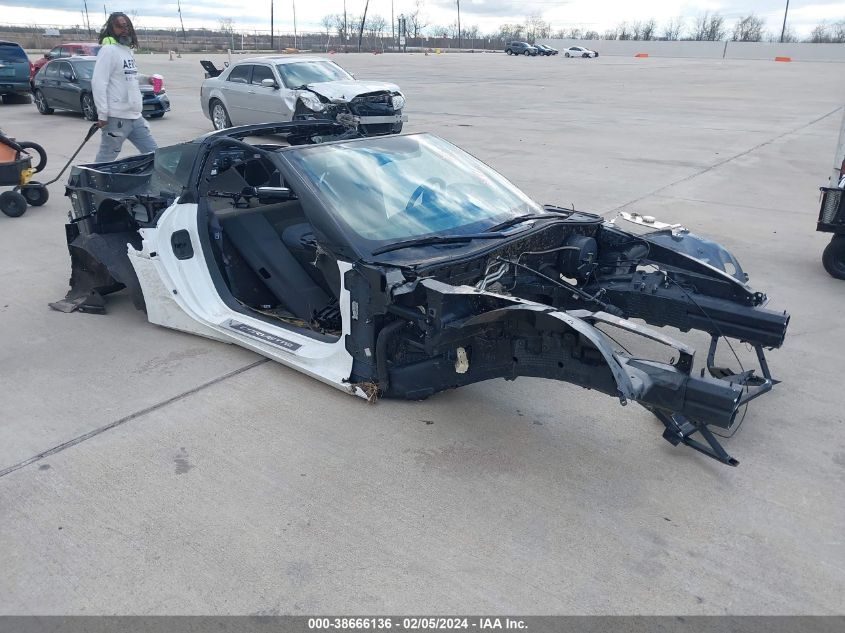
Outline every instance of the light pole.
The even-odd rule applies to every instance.
[[[780,39],[780,43],[783,43],[785,34],[785,30],[786,24],[789,5],[789,0],[787,0],[786,5],[783,23],[782,31]]]
[[[270,2],[271,7],[270,8],[270,49],[274,51],[274,4],[272,0]]]
[[[457,6],[457,28],[458,26],[459,51],[462,47],[461,24],[460,21],[460,0],[456,0]]]
[[[296,16],[295,1],[296,0],[292,1],[293,13],[294,36],[294,48],[298,47],[297,46],[297,33]]]

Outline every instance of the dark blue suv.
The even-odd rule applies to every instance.
[[[31,90],[29,79],[31,65],[28,57],[20,45],[14,42],[0,40],[0,92],[4,103],[8,103],[22,100],[28,103]]]

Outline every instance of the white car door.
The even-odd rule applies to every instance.
[[[221,297],[210,267],[217,267],[215,257],[208,252],[213,242],[208,222],[199,220],[199,205],[195,203],[181,203],[177,200],[160,217],[155,227],[139,229],[143,247],[139,250],[127,244],[129,259],[136,273],[144,296],[148,319],[152,323],[230,343],[234,343],[303,372],[346,392],[366,398],[364,391],[348,383],[353,360],[344,343],[351,330],[350,294],[344,285],[344,276],[352,267],[349,262],[338,261],[340,281],[339,307],[342,319],[342,331],[336,341],[319,340],[309,336],[301,329],[273,322],[247,310],[236,310]],[[211,155],[203,181],[217,169],[215,157]],[[211,151],[224,153],[232,149],[228,147],[221,146]]]

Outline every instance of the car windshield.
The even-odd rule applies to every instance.
[[[0,43],[0,62],[24,62],[29,60],[22,48],[17,44],[11,43]]]
[[[328,61],[310,61],[281,64],[277,64],[277,69],[287,88],[295,88],[313,83],[317,83],[341,80],[352,80],[352,76],[335,63]]]
[[[372,250],[386,243],[432,235],[457,236],[481,232],[513,217],[534,213],[542,213],[543,209],[503,177],[482,162],[439,137],[427,134],[382,137],[325,145],[302,147],[285,153],[295,168],[309,180],[324,204]]]
[[[77,61],[73,65],[79,79],[88,80],[92,78],[95,62],[93,61],[86,61],[82,62]]]

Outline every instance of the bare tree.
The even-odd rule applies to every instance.
[[[230,42],[230,48],[233,49],[235,48],[234,39],[234,22],[232,18],[219,18],[219,29],[225,36],[229,38]]]
[[[616,37],[613,39],[624,40],[632,40],[634,35],[632,27],[626,22],[623,22],[617,26],[615,31]]]
[[[385,18],[379,15],[372,15],[365,25],[365,27],[368,33],[371,38],[382,38],[386,28],[387,22]]]
[[[504,41],[519,40],[523,39],[524,35],[524,26],[516,24],[504,24],[499,27],[495,37]]]
[[[422,12],[424,5],[424,0],[416,0],[414,11],[407,16],[410,32],[414,38],[418,38],[421,32],[429,26],[426,16]]]
[[[798,42],[799,38],[793,29],[787,25],[783,33],[783,42],[787,43]],[[768,32],[765,37],[766,41],[773,42],[781,42],[781,35],[779,32],[771,33],[773,32]]]
[[[480,33],[478,25],[471,25],[473,26],[463,28],[463,34],[464,40],[469,39],[470,41],[470,47],[474,49],[475,40],[479,39]]]
[[[549,25],[542,19],[542,14],[537,13],[526,16],[525,21],[525,36],[529,41],[533,41],[538,37],[542,38],[547,37],[550,29]]]
[[[664,26],[662,32],[662,37],[666,40],[674,41],[680,39],[684,26],[684,20],[680,17],[669,20]]]
[[[718,41],[724,39],[726,34],[726,30],[724,24],[724,17],[717,13],[711,13],[706,11],[696,19],[693,25],[691,40],[700,41]]]
[[[329,39],[332,31],[337,28],[337,14],[329,14],[323,16],[320,20],[320,24],[322,27],[322,31],[326,36],[327,40]]]
[[[752,13],[739,19],[735,25],[732,37],[733,41],[750,42],[760,42],[763,38],[763,31],[765,24],[765,20]]]
[[[655,39],[656,31],[656,20],[653,18],[641,24],[640,35],[640,39],[646,41],[650,40]]]
[[[842,44],[845,40],[845,20],[841,20],[829,25],[826,21],[819,24],[813,29],[806,41],[816,44]]]
[[[593,30],[588,30],[590,31],[585,32],[583,38],[583,39],[590,40],[596,40],[600,39],[599,34],[597,31]]]
[[[831,39],[829,28],[826,22],[823,21],[812,29],[807,41],[811,43],[829,43]]]

